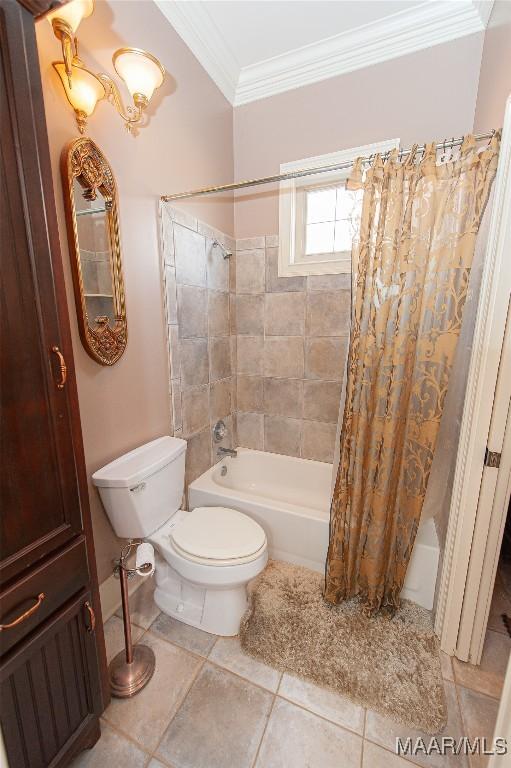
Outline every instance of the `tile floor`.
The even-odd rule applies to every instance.
[[[282,674],[243,654],[236,638],[217,638],[175,621],[157,610],[154,605],[150,579],[131,597],[134,638],[153,647],[156,658],[156,674],[142,693],[130,700],[113,700],[102,717],[102,737],[92,750],[82,753],[73,764],[73,768],[251,768],[405,768],[413,764],[429,767],[479,768],[485,764],[480,757],[415,757],[412,762],[394,754],[396,736],[418,736],[377,713],[367,710],[332,692],[308,683],[289,674]],[[446,735],[491,736],[507,659],[511,648],[511,640],[495,623],[488,633],[482,665],[476,668],[444,656],[442,662],[449,713]],[[114,616],[105,624],[107,648],[109,659],[123,647],[120,617]]]

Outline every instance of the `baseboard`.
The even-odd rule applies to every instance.
[[[112,573],[106,580],[101,583],[99,587],[101,607],[103,622],[106,622],[110,617],[116,613],[121,604],[120,581]],[[141,585],[143,581],[142,577],[136,574],[134,578],[130,579],[128,583],[128,587],[129,595],[132,595]]]

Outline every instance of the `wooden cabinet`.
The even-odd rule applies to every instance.
[[[67,765],[78,748],[93,744],[99,734],[99,715],[107,702],[106,665],[75,378],[61,260],[33,15],[15,0],[0,0],[0,255],[1,462],[0,513],[0,716],[10,768],[30,768]]]

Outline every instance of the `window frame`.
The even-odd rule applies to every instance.
[[[309,261],[304,260],[305,253],[297,260],[296,255],[297,247],[303,247],[304,236],[297,237],[297,217],[302,215],[307,206],[299,197],[299,192],[303,190],[328,187],[349,177],[349,170],[335,171],[280,182],[279,197],[279,246],[278,273],[279,277],[339,274],[351,272],[351,253],[347,259],[346,252],[340,252],[339,258],[329,258],[322,260],[315,258]],[[367,156],[378,153],[383,153],[400,146],[400,139],[397,138],[286,163],[280,164],[280,173],[286,173],[319,168],[351,161],[360,156]]]

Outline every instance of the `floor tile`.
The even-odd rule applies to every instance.
[[[492,600],[488,622],[488,629],[508,635],[507,630],[502,619],[502,614],[507,614],[511,621],[511,599],[504,587],[500,572],[498,572],[496,578]]]
[[[147,768],[167,768],[160,761],[154,758],[152,758]]]
[[[153,649],[156,659],[156,668],[153,678],[141,692],[131,699],[113,699],[104,714],[104,718],[113,725],[123,731],[149,751],[154,750],[192,682],[201,664],[200,660],[188,653],[147,633],[144,637],[144,643]]]
[[[148,755],[127,739],[102,722],[101,727],[101,738],[91,750],[83,750],[71,764],[71,768],[97,768],[105,766],[128,768],[144,768]]]
[[[440,651],[440,655],[442,676],[445,680],[454,681],[454,676],[451,657],[444,652]]]
[[[146,577],[140,587],[130,596],[129,600],[130,614],[131,622],[145,629],[147,629],[160,613],[160,610],[154,601],[153,597],[155,586],[154,577]],[[121,606],[115,614],[122,619],[122,607]]]
[[[215,642],[216,636],[181,622],[163,613],[161,613],[151,626],[150,632],[166,640],[202,656],[207,656]]]
[[[209,656],[209,660],[273,692],[276,692],[280,681],[281,673],[273,668],[255,659],[243,652],[238,638],[222,637],[217,640]]]
[[[506,635],[491,631],[487,631],[483,653],[480,666],[475,666],[453,658],[453,664],[455,679],[458,684],[496,698],[500,697],[504,678],[511,647],[511,638]]]
[[[360,706],[352,702],[347,698],[286,673],[282,678],[278,692],[280,696],[293,702],[307,709],[312,712],[360,734],[363,734],[365,710]]]
[[[432,737],[420,731],[406,728],[375,712],[368,710],[366,716],[365,738],[386,748],[391,752],[395,752],[397,738],[405,739],[409,736],[413,739],[422,737],[427,745]],[[444,730],[439,736],[450,736],[458,739],[464,735],[463,726],[460,715],[455,684],[445,680],[445,685],[448,713],[448,721]],[[452,755],[442,756],[437,755],[423,756],[419,755],[407,758],[416,764],[430,768],[467,768],[469,762],[465,756],[456,756]]]
[[[476,737],[486,737],[489,743],[493,737],[499,702],[495,699],[480,693],[458,686],[458,693],[462,716],[466,731],[466,735],[472,740]],[[470,757],[470,765],[474,768],[479,768],[487,763],[488,757],[480,755],[474,755]]]
[[[157,756],[180,768],[248,768],[252,766],[271,706],[273,698],[271,694],[228,672],[206,663],[166,732],[157,750]]]
[[[407,760],[380,747],[368,741],[364,741],[363,752],[362,768],[410,768],[410,764]]]
[[[260,749],[255,768],[332,768],[358,768],[361,760],[362,739],[358,736],[318,717],[277,696]]]
[[[104,625],[106,652],[108,664],[121,650],[125,649],[124,628],[123,622],[118,616],[112,616]],[[134,645],[137,642],[143,633],[143,629],[132,624],[132,641]]]

